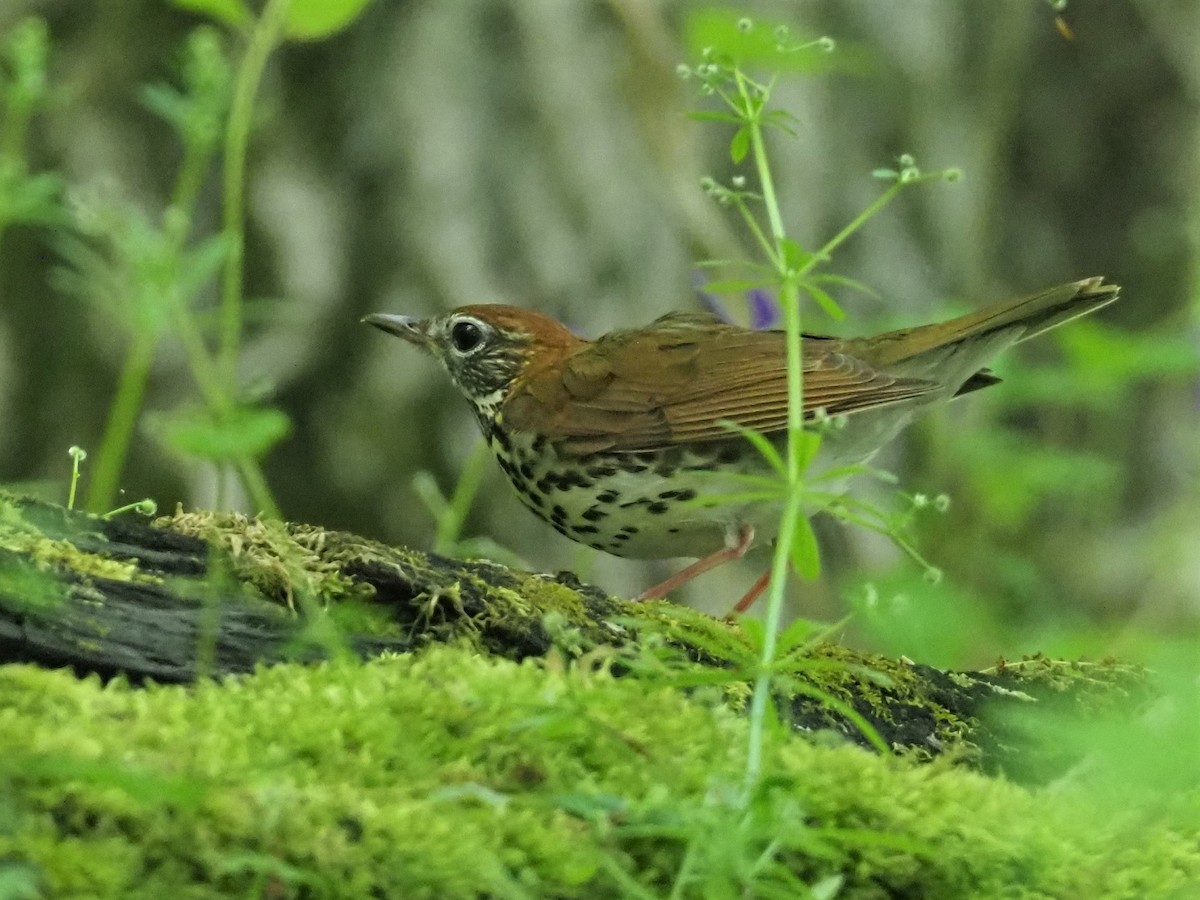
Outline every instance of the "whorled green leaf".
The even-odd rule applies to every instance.
[[[783,253],[784,261],[788,269],[795,271],[804,267],[814,258],[814,254],[804,250],[795,240],[785,237],[780,240],[780,245]]]
[[[809,294],[830,317],[836,320],[842,320],[846,315],[837,303],[827,292],[811,281],[806,281],[801,284],[804,291]]]
[[[260,457],[291,432],[291,420],[280,410],[267,407],[239,407],[218,416],[205,409],[191,409],[155,417],[152,426],[161,442],[171,449],[189,456],[218,460]]]
[[[816,536],[810,521],[801,513],[797,518],[795,532],[789,552],[792,565],[801,576],[810,579],[815,579],[820,573],[820,563],[819,548]]]
[[[773,286],[773,282],[764,278],[759,279],[728,279],[710,282],[704,285],[705,290],[712,293],[736,293],[740,294],[753,289]]]
[[[748,126],[741,126],[734,134],[730,144],[730,153],[732,162],[736,164],[741,162],[746,156],[750,148],[751,142],[751,132]]]
[[[186,302],[193,298],[204,286],[214,279],[224,263],[233,244],[228,234],[222,232],[202,240],[180,256],[176,278],[176,283],[181,300]]]
[[[792,440],[799,442],[800,467],[802,471],[806,470],[818,453],[822,441],[821,434],[809,430],[805,430],[792,435]]]
[[[212,19],[225,25],[235,28],[241,28],[251,21],[253,17],[249,9],[242,0],[168,0],[174,5],[186,10],[207,16]]]
[[[61,202],[63,183],[61,178],[54,173],[26,174],[20,165],[0,160],[0,226],[14,223],[55,226],[65,224],[67,216]]]
[[[782,458],[778,450],[765,435],[731,420],[720,420],[718,424],[723,427],[742,436],[752,444],[760,454],[782,478],[786,479],[787,471]]]
[[[289,9],[284,31],[286,38],[298,40],[316,40],[328,37],[350,25],[358,18],[370,0],[293,0]]]
[[[880,294],[868,285],[854,279],[830,273],[823,273],[810,276],[810,282],[833,284],[863,293],[875,299],[882,299]]]

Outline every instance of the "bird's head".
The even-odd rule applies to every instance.
[[[495,411],[515,384],[561,359],[585,342],[552,318],[529,310],[503,305],[474,305],[461,307],[445,314],[421,320],[402,315],[372,314],[361,320],[418,346],[435,356],[446,370],[455,385],[477,410]]]

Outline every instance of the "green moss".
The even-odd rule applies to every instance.
[[[845,877],[842,897],[1164,896],[1200,877],[1200,851],[1192,833],[1145,817],[1100,815],[1087,791],[1033,791],[946,765],[919,766],[844,746],[821,746],[779,731],[767,753],[767,788],[754,797],[749,820],[723,799],[738,794],[746,724],[725,707],[587,666],[490,660],[451,646],[416,655],[311,668],[283,665],[220,683],[142,689],[19,666],[0,668],[0,760],[17,815],[0,837],[0,857],[35,864],[50,897],[314,896],[318,897],[625,896],[619,878],[633,878],[656,893],[668,890],[691,843],[693,873],[707,885],[742,884],[738,879]],[[749,877],[751,862],[775,839],[776,865]]]
[[[342,572],[337,560],[322,554],[326,532],[314,526],[294,525],[267,519],[252,518],[238,513],[219,513],[207,511],[183,512],[180,508],[174,515],[157,519],[155,526],[200,538],[223,552],[231,562],[237,579],[253,586],[265,596],[283,603],[294,610],[297,596],[307,601],[336,602],[345,599],[361,599],[372,595],[369,587],[355,582]]]
[[[105,578],[110,580],[155,582],[160,579],[138,571],[136,563],[110,558],[102,553],[83,551],[67,540],[49,537],[38,527],[26,521],[19,506],[6,494],[0,493],[0,548],[29,560],[41,571],[56,569],[65,570],[81,576]]]

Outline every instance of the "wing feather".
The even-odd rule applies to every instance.
[[[583,346],[561,363],[532,370],[512,391],[503,409],[504,420],[514,427],[540,431],[566,453],[580,455],[604,450],[633,452],[730,437],[723,420],[768,433],[786,429],[788,400],[785,335],[777,331],[754,331],[721,324],[707,317],[675,316],[662,319],[646,329],[615,333]],[[804,409],[810,418],[820,406],[830,414],[850,414],[926,395],[939,389],[933,382],[884,374],[848,352],[838,340],[807,338],[804,350]]]

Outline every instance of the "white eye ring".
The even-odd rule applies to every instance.
[[[478,320],[473,318],[463,317],[452,322],[448,330],[450,345],[459,356],[467,356],[479,350],[484,345],[486,334],[486,326]]]

